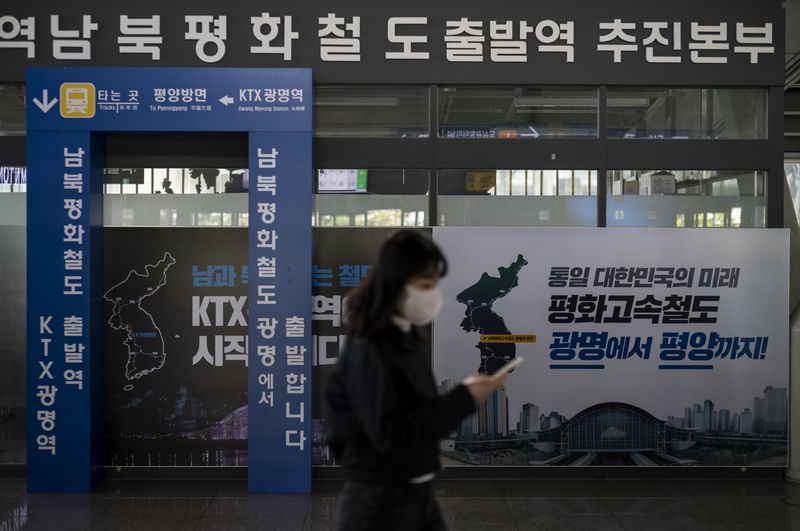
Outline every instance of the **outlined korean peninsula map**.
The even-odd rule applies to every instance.
[[[145,265],[144,275],[132,269],[123,281],[112,287],[104,294],[104,298],[114,305],[108,324],[116,331],[123,331],[127,333],[124,343],[128,353],[128,359],[125,369],[125,376],[130,382],[160,369],[166,361],[165,346],[163,336],[152,315],[141,306],[144,300],[158,292],[167,282],[167,270],[177,262],[169,252],[165,252],[163,258],[155,264]]]
[[[493,310],[493,304],[496,300],[505,296],[518,285],[519,271],[529,263],[520,253],[514,261],[507,267],[498,267],[499,277],[492,277],[485,271],[476,283],[464,290],[455,297],[457,301],[467,306],[461,326],[466,333],[476,331],[483,335],[507,335],[511,333],[505,323],[504,319]],[[480,352],[480,365],[478,369],[479,373],[492,374],[509,361],[513,360],[516,355],[516,346],[513,342],[503,343],[489,343],[479,342],[476,346]]]

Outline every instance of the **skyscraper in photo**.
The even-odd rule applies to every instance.
[[[713,422],[714,418],[714,404],[710,399],[706,399],[703,404],[703,411],[704,421],[703,426],[706,433],[713,431],[715,427]]]
[[[485,420],[481,429],[481,433],[492,435],[507,435],[508,429],[507,399],[505,388],[506,387],[502,386],[491,394],[481,408],[484,412],[483,416]]]
[[[540,432],[540,426],[539,407],[531,403],[525,403],[522,407],[520,426],[520,431],[523,433]]]
[[[753,413],[749,408],[745,408],[740,417],[740,424],[739,433],[744,434],[748,434],[753,432]]]
[[[754,404],[752,428],[753,433],[765,433],[766,404],[764,399],[757,397],[754,400]]]
[[[769,386],[764,390],[765,428],[764,432],[770,434],[782,435],[787,433],[787,397],[786,388],[774,388]]]

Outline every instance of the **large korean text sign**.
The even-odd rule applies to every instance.
[[[249,133],[249,268],[251,272],[247,351],[249,390],[249,483],[251,492],[309,492],[311,453],[310,443],[311,159],[311,71],[300,69],[125,69],[30,69],[28,73],[28,214],[28,485],[31,492],[86,492],[99,480],[102,460],[100,416],[103,311],[102,268],[102,131],[240,131]],[[159,264],[135,272],[110,300],[114,328],[128,332],[126,378],[146,378],[176,357],[192,353],[167,352],[160,329],[140,303],[162,286],[175,259],[168,252]]]
[[[356,0],[335,7],[321,0],[229,3],[202,0],[191,3],[139,0],[134,13],[127,4],[84,0],[64,2],[44,0],[25,3],[6,2],[0,9],[0,80],[20,80],[25,66],[59,66],[91,61],[124,66],[250,66],[311,67],[320,82],[463,83],[491,80],[496,83],[558,83],[625,84],[783,85],[784,12],[778,0],[755,2],[749,0],[648,2],[645,8],[639,0],[549,1],[482,3],[412,0],[396,4]]]
[[[600,229],[434,228],[434,238],[455,266],[443,281],[444,308],[435,322],[434,368],[443,384],[475,371],[492,372],[520,354],[527,359],[480,411],[459,428],[451,457],[470,464],[563,465],[680,465],[785,466],[787,459],[788,383],[788,229]],[[499,439],[506,452],[496,452]]]

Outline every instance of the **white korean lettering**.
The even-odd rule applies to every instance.
[[[82,30],[66,30],[60,29],[60,15],[51,15],[50,19],[51,23],[51,36],[54,38],[52,42],[53,58],[61,60],[91,60],[91,34],[99,28],[98,23],[93,23],[91,15],[82,15]]]
[[[272,339],[276,332],[277,324],[277,319],[273,318],[269,318],[259,317],[257,323],[257,327],[263,339]]]
[[[285,328],[286,326],[286,338],[300,338],[304,337],[305,333],[305,320],[303,317],[295,316],[291,316],[286,319]]]
[[[185,20],[188,26],[188,30],[185,34],[186,40],[196,40],[195,48],[195,52],[198,58],[204,62],[209,63],[215,63],[220,61],[224,56],[226,51],[227,27],[227,17],[223,15],[216,17],[210,15],[206,16],[202,15],[186,15]],[[213,53],[207,53],[207,47],[209,44],[213,50]]]
[[[664,47],[670,47],[670,39],[662,34],[662,30],[669,30],[669,22],[643,22],[643,28],[651,33],[641,42],[645,48],[645,53],[646,61],[650,63],[680,63],[681,59],[680,55],[656,55],[655,50],[654,43]],[[681,23],[677,22],[673,24],[672,44],[671,49],[677,51],[681,49]]]
[[[163,42],[163,38],[160,31],[160,15],[144,18],[133,18],[126,15],[120,15],[120,31],[122,35],[117,38],[117,42],[119,46],[119,53],[124,54],[149,54],[152,60],[156,61],[160,60],[160,46]]]
[[[10,15],[5,15],[0,18],[0,48],[18,48],[26,50],[27,58],[31,59],[35,58],[35,17],[30,17],[18,19]],[[14,40],[21,36],[26,40]]]
[[[597,51],[609,51],[613,52],[613,63],[621,63],[622,52],[630,52],[638,50],[638,46],[636,43],[636,37],[625,32],[626,30],[635,31],[636,27],[636,23],[625,23],[620,19],[614,19],[613,22],[603,22],[599,23],[599,29],[609,31],[609,33],[599,36],[599,43],[610,43],[612,44],[597,44]],[[616,39],[630,44],[612,43]]]
[[[449,62],[483,62],[483,45],[485,38],[483,31],[483,23],[480,21],[472,21],[466,18],[462,18],[456,21],[447,21],[446,35],[444,39],[446,46],[446,57]]]
[[[257,203],[257,210],[260,215],[261,213],[261,219],[262,223],[267,224],[271,224],[275,221],[276,215],[276,203]]]
[[[570,21],[560,24],[552,20],[543,20],[537,24],[535,31],[536,38],[541,43],[538,47],[538,51],[543,52],[552,52],[565,53],[567,62],[570,63],[574,62],[574,22]],[[553,44],[559,41],[563,44]]]
[[[280,17],[272,16],[267,12],[259,16],[251,17],[251,21],[253,34],[259,41],[261,45],[255,46],[251,46],[250,52],[256,54],[276,54],[281,55],[286,62],[292,59],[292,41],[299,38],[299,33],[292,30],[292,16],[284,16],[282,21]],[[283,26],[283,41],[281,45],[274,45],[271,43],[276,40],[281,29],[281,23]],[[264,32],[264,26],[268,27],[268,32]]]
[[[692,40],[688,47],[691,51],[690,56],[691,62],[699,64],[725,64],[729,59],[725,56],[717,56],[701,55],[701,51],[722,51],[727,50],[731,47],[727,41],[727,23],[721,23],[718,25],[701,25],[692,21],[690,34]]]
[[[277,287],[274,285],[257,285],[257,297],[256,304],[261,305],[272,305],[277,304],[275,289]]]
[[[304,450],[304,444],[306,440],[306,437],[303,430],[285,430],[285,447],[297,447],[300,451]]]
[[[342,17],[337,17],[334,13],[330,13],[325,17],[320,17],[318,21],[321,27],[318,32],[320,39],[320,58],[324,61],[346,61],[355,62],[360,61],[360,16],[354,16],[349,23]]]
[[[275,278],[276,274],[276,257],[267,258],[262,256],[257,259],[258,277],[263,278]]]
[[[278,237],[277,232],[278,231],[262,229],[257,231],[256,235],[258,241],[257,248],[267,248],[272,250],[276,250],[276,245]]]
[[[259,345],[257,349],[257,354],[260,358],[261,364],[266,367],[270,367],[275,363],[276,347],[273,345]]]
[[[292,411],[291,402],[286,401],[285,418],[290,419],[295,419],[301,422],[305,422],[304,406],[304,402],[299,402],[299,411]]]
[[[490,45],[490,58],[492,62],[525,62],[527,59],[527,43],[521,34],[521,40],[514,40],[514,29],[515,25],[513,21],[506,21],[502,23],[498,21],[492,20],[489,25]]]
[[[390,17],[387,22],[388,42],[402,45],[402,51],[388,51],[384,54],[386,59],[399,59],[403,60],[416,59],[421,59],[425,60],[429,59],[429,52],[425,51],[413,50],[413,44],[427,44],[428,40],[427,35],[397,35],[398,26],[411,25],[427,25],[428,21],[428,17]]]
[[[775,52],[772,40],[772,23],[767,23],[762,27],[747,27],[740,23],[736,23],[736,36],[737,44],[734,48],[734,53],[746,53],[750,55],[750,64],[757,64],[759,60],[759,54],[771,54]]]

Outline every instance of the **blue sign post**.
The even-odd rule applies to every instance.
[[[102,301],[102,133],[106,131],[148,132],[238,131],[249,132],[249,355],[249,488],[252,493],[310,492],[311,474],[311,371],[311,129],[312,89],[310,69],[97,68],[35,68],[28,71],[28,372],[28,487],[30,492],[87,492],[102,479],[102,330],[104,323]]]

